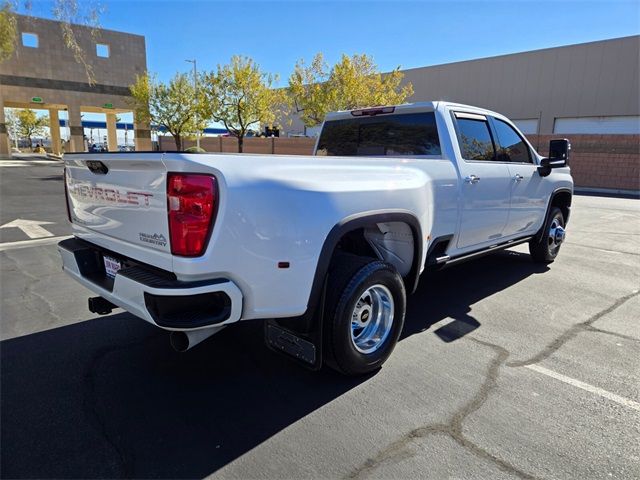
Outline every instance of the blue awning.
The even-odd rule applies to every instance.
[[[82,128],[107,129],[106,121],[102,121],[82,120]],[[203,133],[210,134],[228,134],[227,130],[223,128],[205,128]],[[133,123],[117,122],[116,125],[117,130],[126,130],[133,131],[134,127]],[[152,129],[161,132],[166,132],[165,127],[159,126],[152,126]],[[59,122],[61,127],[66,127],[68,122],[66,119],[60,119]]]

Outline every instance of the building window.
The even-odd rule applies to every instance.
[[[640,134],[640,116],[601,116],[599,117],[576,117],[556,118],[554,124],[553,134]]]
[[[96,53],[98,57],[109,58],[110,54],[110,52],[109,45],[105,44],[96,44]]]
[[[520,131],[522,133],[526,135],[534,134],[538,134],[538,119],[517,119],[512,121],[515,125]]]
[[[38,35],[34,33],[22,32],[21,37],[23,46],[31,48],[38,48]]]

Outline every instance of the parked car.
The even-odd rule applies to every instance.
[[[173,347],[185,351],[230,324],[264,318],[266,344],[315,369],[325,364],[343,373],[356,376],[379,368],[391,354],[403,328],[407,294],[414,292],[421,274],[527,242],[533,262],[553,263],[564,240],[574,186],[567,163],[570,147],[566,139],[551,140],[549,158],[542,158],[508,118],[481,108],[444,102],[431,102],[329,113],[323,125],[313,156],[161,153],[67,154],[65,173],[68,210],[74,236],[58,244],[65,271],[98,296],[89,300],[90,311],[105,314],[118,306],[171,333]]]

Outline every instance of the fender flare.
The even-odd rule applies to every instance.
[[[349,232],[374,223],[397,222],[403,222],[409,225],[414,237],[414,255],[413,262],[410,272],[406,277],[405,284],[408,292],[412,293],[416,290],[419,280],[423,246],[421,225],[416,216],[411,212],[404,210],[377,210],[375,211],[363,212],[346,217],[332,228],[325,239],[316,265],[316,269],[307,305],[307,311],[304,315],[309,321],[313,317],[320,301],[333,254],[340,239]]]
[[[556,196],[561,193],[568,193],[572,201],[573,193],[572,188],[564,187],[560,187],[553,191],[549,199],[546,210],[542,226],[539,232],[536,233],[535,238],[536,241],[539,241],[542,236],[545,223],[551,209],[551,207]],[[568,222],[569,218],[569,214],[565,220],[565,227]],[[570,204],[569,206],[569,213],[570,211]]]

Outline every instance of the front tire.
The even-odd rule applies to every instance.
[[[341,373],[348,375],[362,375],[378,369],[388,359],[396,344],[403,328],[406,305],[406,294],[402,278],[392,265],[379,260],[347,254],[338,254],[332,263],[327,286],[327,302],[325,306],[325,348],[327,365]]]
[[[531,240],[529,244],[529,248],[532,259],[537,263],[552,263],[558,255],[560,247],[564,240],[565,236],[565,219],[561,209],[557,207],[552,207],[546,220],[541,233]]]

